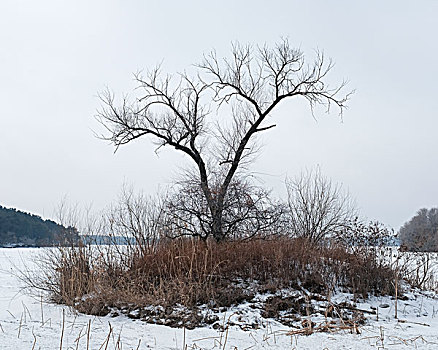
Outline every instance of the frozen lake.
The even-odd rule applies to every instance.
[[[438,349],[438,300],[417,292],[412,294],[412,299],[399,303],[401,323],[392,317],[394,301],[389,298],[375,298],[357,306],[365,308],[386,303],[390,307],[382,309],[378,322],[372,314],[367,325],[361,328],[361,334],[338,333],[334,334],[318,333],[308,336],[292,336],[286,334],[289,329],[273,321],[264,329],[244,331],[237,327],[231,327],[227,333],[208,328],[199,328],[192,331],[148,324],[122,316],[114,317],[97,317],[77,314],[66,307],[47,303],[36,290],[32,295],[22,292],[23,283],[17,278],[17,269],[34,268],[34,262],[41,249],[29,248],[18,248],[12,249],[0,248],[0,350],[35,349],[90,349],[184,349],[184,344],[190,349],[314,349],[376,349],[383,345],[390,349],[407,349],[415,347],[419,349]],[[234,317],[230,311],[229,317]]]

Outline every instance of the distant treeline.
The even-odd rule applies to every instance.
[[[39,216],[23,212],[13,208],[6,208],[0,205],[0,246],[6,247],[23,246],[49,246],[63,244],[70,244],[78,241],[79,236],[76,228],[62,226],[51,220],[44,220]]]
[[[414,217],[402,226],[399,232],[399,237],[401,241],[401,249],[409,251],[438,252],[438,208],[426,209],[428,208],[423,208],[418,211]]]

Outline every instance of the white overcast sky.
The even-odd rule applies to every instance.
[[[318,121],[314,120],[305,104],[297,100],[282,106],[272,115],[277,127],[263,135],[264,148],[252,170],[260,174],[261,179],[279,195],[284,193],[283,182],[286,175],[294,176],[303,169],[319,165],[327,176],[344,185],[356,199],[363,215],[383,222],[397,229],[420,208],[438,205],[438,1],[326,1],[270,0],[235,1],[57,0],[0,0],[0,204],[53,218],[54,209],[65,195],[72,202],[102,208],[116,198],[124,181],[150,194],[168,185],[184,159],[173,155],[173,151],[163,151],[157,156],[151,143],[146,139],[123,147],[115,154],[111,145],[94,137],[93,130],[102,131],[93,117],[100,105],[96,94],[107,86],[118,93],[130,92],[134,86],[132,72],[152,67],[164,60],[163,68],[170,72],[181,71],[200,61],[202,54],[215,48],[220,56],[227,56],[232,41],[257,44],[271,44],[284,37],[311,56],[314,49],[321,49],[337,63],[330,76],[333,81],[350,80],[349,88],[356,90],[341,123],[337,115],[318,114]]]

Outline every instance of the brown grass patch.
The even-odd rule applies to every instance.
[[[251,300],[255,293],[275,292],[283,288],[292,288],[311,293],[327,295],[340,288],[361,296],[393,293],[392,282],[395,274],[388,268],[378,265],[372,255],[349,253],[347,249],[339,245],[326,247],[316,246],[303,239],[280,238],[271,240],[252,240],[244,242],[205,242],[191,239],[163,240],[154,246],[144,248],[113,246],[84,246],[72,248],[60,248],[48,254],[43,263],[46,274],[39,286],[50,291],[54,301],[72,306],[82,312],[100,315],[107,314],[112,307],[130,311],[147,306],[162,306],[152,312],[158,317],[168,317],[177,304],[190,309],[206,303],[213,310]]]

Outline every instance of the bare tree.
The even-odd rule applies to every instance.
[[[351,223],[355,221],[357,214],[354,204],[347,192],[343,190],[341,185],[333,183],[331,180],[323,176],[319,168],[301,173],[301,175],[294,178],[286,180],[286,184],[288,195],[288,202],[290,213],[290,221],[292,234],[310,239],[313,242],[317,242],[328,236],[336,237],[346,231],[349,231]]]
[[[231,183],[225,196],[222,217],[222,223],[223,235],[228,238],[237,239],[247,239],[255,237],[263,238],[286,233],[286,217],[287,209],[284,203],[272,199],[268,190],[255,185],[241,177],[235,177]],[[163,219],[163,227],[162,231],[173,237],[188,235],[206,240],[211,232],[210,224],[212,220],[211,213],[199,182],[189,177],[178,183],[176,190],[172,191],[165,201]],[[210,180],[211,191],[220,188],[220,183],[214,186]]]
[[[117,148],[143,136],[151,136],[158,148],[170,146],[189,157],[197,170],[198,182],[211,219],[205,223],[209,233],[218,241],[227,237],[224,228],[225,201],[235,175],[257,150],[255,142],[257,134],[275,127],[275,124],[265,124],[267,118],[278,104],[294,97],[302,97],[308,101],[312,110],[317,105],[325,106],[329,112],[331,106],[336,106],[341,114],[350,94],[340,96],[345,81],[333,88],[326,84],[326,78],[333,65],[331,60],[326,60],[322,52],[317,52],[315,62],[307,64],[301,51],[290,46],[286,38],[272,48],[265,46],[255,48],[238,44],[233,45],[230,59],[219,59],[214,51],[204,57],[203,61],[195,66],[196,72],[192,76],[186,73],[178,74],[176,78],[169,75],[163,75],[158,67],[144,74],[135,75],[139,96],[132,102],[126,97],[120,104],[116,103],[113,94],[107,91],[100,96],[104,105],[98,113],[98,119],[110,134],[103,137],[111,141]]]
[[[161,225],[163,213],[163,207],[159,196],[153,197],[146,196],[142,193],[135,193],[131,186],[124,185],[120,193],[118,201],[105,212],[103,219],[103,226],[110,239],[116,240],[115,245],[119,244],[116,239],[121,239],[128,249],[138,249],[142,255],[150,247],[155,246],[161,235]]]

